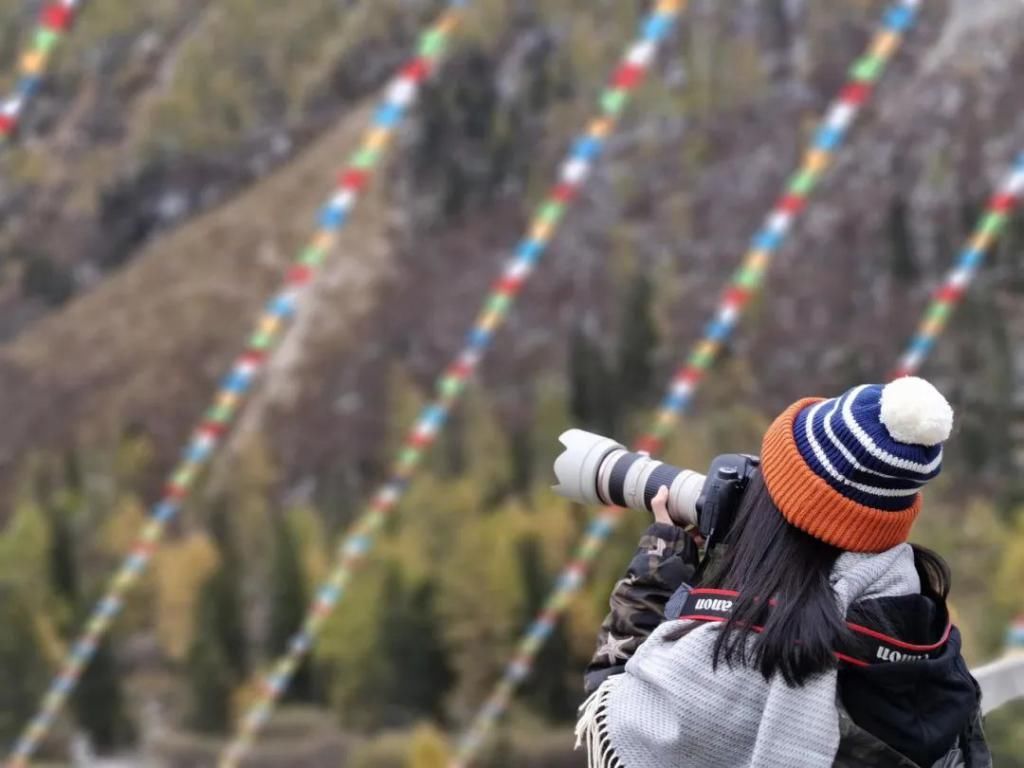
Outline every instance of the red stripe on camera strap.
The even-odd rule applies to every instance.
[[[940,656],[948,641],[953,626],[948,620],[939,641],[929,644],[910,643],[874,628],[847,620],[846,624],[853,638],[840,642],[834,653],[839,661],[860,667],[866,667],[879,664],[930,659]],[[690,591],[684,603],[678,621],[723,622],[730,620],[736,601],[741,597],[740,593],[732,590],[698,588]],[[764,626],[751,624],[750,629],[756,632],[763,632]],[[768,605],[769,612],[777,603],[772,599]]]

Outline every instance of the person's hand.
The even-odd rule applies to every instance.
[[[667,507],[667,503],[669,496],[669,490],[667,486],[661,486],[656,495],[652,500],[652,509],[655,521],[658,523],[662,523],[670,525],[676,525],[669,514]]]
[[[678,525],[670,516],[667,507],[667,503],[669,495],[669,489],[665,486],[661,486],[656,495],[652,500],[652,509],[654,516],[655,522],[671,525]],[[691,526],[685,529],[698,546],[702,546],[704,540],[696,526]]]

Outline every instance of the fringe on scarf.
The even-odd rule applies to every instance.
[[[607,729],[607,699],[619,676],[614,675],[603,682],[601,686],[581,705],[575,731],[576,739],[575,749],[585,746],[588,754],[588,768],[626,768],[620,759],[615,755]]]

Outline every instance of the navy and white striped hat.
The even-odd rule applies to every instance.
[[[908,376],[886,385],[861,385],[836,398],[827,400],[814,398],[799,401],[782,414],[767,432],[762,449],[762,471],[771,497],[789,522],[814,536],[845,549],[855,551],[880,551],[905,541],[921,505],[920,489],[941,471],[944,441],[950,436],[954,413],[945,398],[926,380]]]

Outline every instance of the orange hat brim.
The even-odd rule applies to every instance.
[[[917,493],[910,508],[898,511],[888,511],[867,506],[844,496],[810,468],[798,448],[794,435],[794,421],[801,410],[821,402],[824,398],[805,398],[791,405],[775,420],[766,433],[762,444],[761,471],[770,496],[788,522],[812,536],[847,551],[862,552],[881,552],[906,541],[922,504],[922,495]]]

